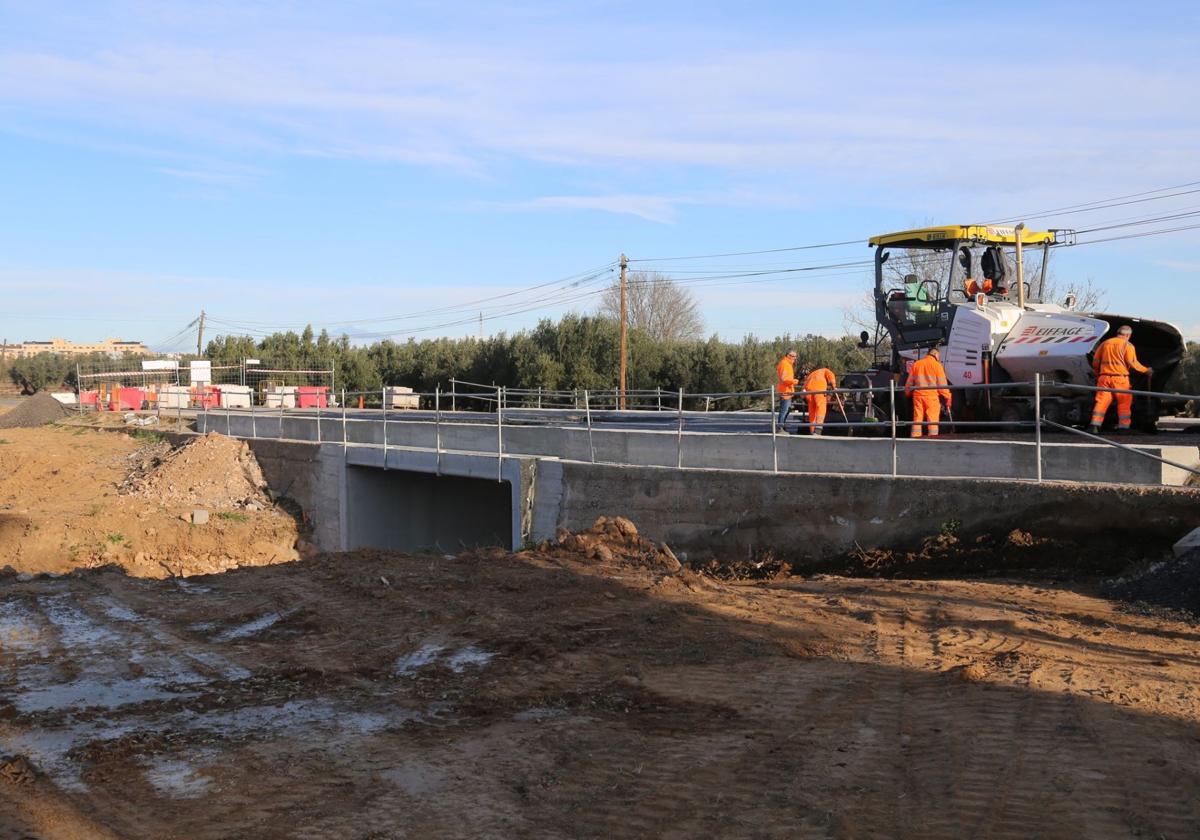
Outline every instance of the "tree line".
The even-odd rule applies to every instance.
[[[245,336],[219,336],[208,343],[205,356],[217,364],[235,364],[246,358],[259,358],[264,366],[279,369],[334,369],[338,388],[350,391],[372,391],[387,385],[404,385],[422,393],[446,386],[450,379],[516,388],[609,390],[616,387],[619,374],[619,325],[608,317],[570,314],[557,321],[543,320],[529,330],[483,338],[386,340],[363,346],[352,344],[348,336],[333,338],[325,332],[277,333],[258,340]],[[728,393],[763,389],[775,384],[774,366],[789,347],[797,350],[800,364],[830,367],[837,371],[862,370],[871,363],[870,351],[859,349],[852,337],[782,336],[768,340],[748,337],[737,343],[722,341],[715,336],[705,340],[657,341],[643,329],[630,329],[627,387],[636,390],[684,390],[689,393]]]
[[[446,386],[450,379],[517,388],[612,390],[618,381],[618,325],[604,316],[568,315],[557,321],[544,320],[530,330],[481,338],[440,338],[354,345],[347,335],[334,338],[324,331],[282,332],[258,339],[247,336],[218,336],[208,343],[205,356],[217,364],[238,364],[248,358],[260,359],[264,368],[334,370],[339,391],[374,391],[386,385],[406,385],[421,393]],[[826,366],[839,373],[867,368],[872,362],[870,350],[860,349],[852,337],[782,336],[767,340],[748,337],[739,342],[724,342],[714,336],[706,340],[657,341],[636,327],[629,332],[628,388],[635,390],[683,391],[694,394],[743,392],[767,388],[774,383],[774,365],[788,348],[797,349],[799,366]],[[141,356],[128,356],[118,361],[100,353],[93,357],[66,357],[47,353],[10,361],[7,375],[27,393],[58,387],[75,388],[76,363],[86,370],[99,364],[105,369],[139,370]],[[1190,342],[1170,389],[1185,394],[1200,394],[1200,343]]]

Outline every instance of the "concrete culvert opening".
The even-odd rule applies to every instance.
[[[368,548],[404,551],[435,550],[455,553],[464,549],[495,546],[508,548],[513,546],[513,491],[510,482],[348,465],[346,475],[347,548]]]

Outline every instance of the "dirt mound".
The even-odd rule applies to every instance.
[[[697,565],[697,570],[715,579],[727,581],[750,580],[775,580],[789,576],[792,572],[792,565],[769,550],[747,559],[712,558],[702,565]]]
[[[162,462],[124,488],[126,492],[157,500],[167,506],[225,509],[238,508],[263,509],[269,505],[264,478],[253,454],[245,443],[213,432],[194,440],[160,457]]]
[[[584,558],[589,560],[655,570],[675,574],[683,567],[670,548],[664,543],[657,543],[641,536],[633,522],[623,517],[610,517],[600,516],[589,529],[576,533],[561,530],[556,540],[542,543],[537,549],[540,553],[572,559]]]
[[[1102,589],[1105,595],[1114,598],[1187,613],[1195,617],[1200,617],[1200,549],[1193,549],[1178,557],[1152,564],[1138,572],[1109,582]]]
[[[33,428],[63,419],[73,413],[68,408],[48,393],[41,392],[25,400],[18,406],[0,416],[0,429],[25,428]]]
[[[1114,573],[1136,558],[1137,546],[1124,547],[1119,550],[1102,534],[1097,534],[1095,544],[1037,535],[1018,528],[1003,535],[987,533],[970,536],[947,532],[928,537],[910,550],[857,547],[829,561],[805,568],[804,572],[820,572],[863,577],[924,577],[948,574],[963,575],[998,576],[1013,574],[1032,574],[1051,579],[1072,579]]]

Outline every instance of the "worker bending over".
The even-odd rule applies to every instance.
[[[910,437],[918,438],[923,435],[924,424],[928,422],[928,435],[932,437],[939,435],[940,400],[944,400],[947,410],[951,407],[952,395],[949,389],[945,370],[941,363],[938,349],[936,347],[929,350],[927,355],[913,364],[905,385],[905,394],[911,398],[913,406],[913,424]]]
[[[796,350],[789,350],[776,365],[777,380],[776,387],[780,402],[777,424],[782,431],[784,423],[790,412],[792,400],[796,385],[800,383],[795,373]]]
[[[822,427],[826,414],[828,399],[825,393],[827,387],[832,389],[837,387],[835,375],[829,368],[818,368],[807,375],[803,385],[803,390],[807,392],[814,392],[807,395],[808,418],[810,425],[810,434],[818,436],[822,434]]]
[[[1093,369],[1098,378],[1097,387],[1130,390],[1130,369],[1149,376],[1153,369],[1143,365],[1138,361],[1134,347],[1131,342],[1132,328],[1126,324],[1118,330],[1117,336],[1102,342],[1096,350],[1093,359]],[[1096,391],[1094,406],[1090,429],[1093,434],[1099,433],[1114,397],[1117,405],[1118,431],[1126,431],[1131,428],[1133,395],[1129,393],[1114,393],[1107,391]]]

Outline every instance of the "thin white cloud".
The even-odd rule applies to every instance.
[[[530,211],[560,209],[591,210],[631,215],[656,223],[669,224],[676,219],[676,208],[679,200],[664,196],[642,195],[580,195],[576,196],[546,196],[497,206],[513,210]]]
[[[1160,260],[1151,260],[1153,265],[1169,269],[1174,271],[1194,273],[1200,273],[1200,261]]]
[[[1173,69],[1118,61],[1094,62],[1089,55],[1032,56],[1007,72],[1005,85],[1022,93],[1016,119],[994,118],[988,109],[949,105],[977,101],[978,78],[959,74],[957,61],[921,53],[919,41],[900,54],[878,38],[852,50],[830,38],[819,47],[726,49],[645,57],[577,58],[568,49],[462,36],[364,35],[277,13],[288,25],[272,31],[270,13],[250,17],[247,32],[210,25],[199,39],[169,26],[132,37],[112,32],[103,47],[70,53],[45,44],[0,51],[0,101],[101,122],[131,119],[145,130],[273,153],[363,158],[463,169],[486,168],[496,155],[579,166],[703,166],[738,172],[785,171],[885,188],[976,189],[976,196],[996,197],[1005,191],[1107,170],[1112,181],[1174,178],[1200,143],[1200,123],[1177,103],[1196,75],[1195,59],[1178,58]],[[666,206],[633,202],[632,213],[658,222],[672,216]],[[880,80],[905,80],[895,97],[880,89]],[[1112,113],[1116,102],[1120,119],[1096,120],[1096,113]],[[576,198],[565,197],[558,207],[577,208]]]

